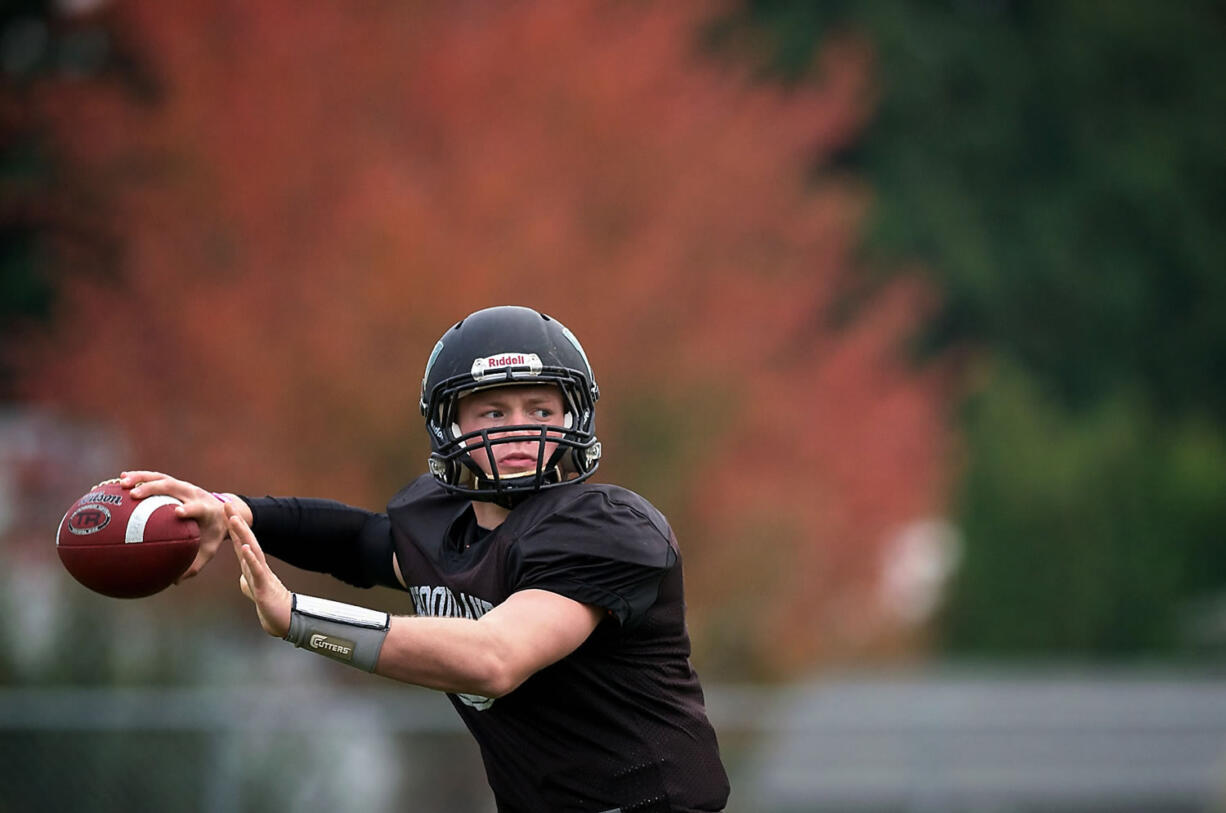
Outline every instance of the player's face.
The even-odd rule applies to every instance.
[[[458,406],[458,423],[462,434],[487,429],[491,440],[524,435],[524,431],[494,431],[501,427],[520,426],[562,426],[564,421],[564,406],[560,389],[551,385],[527,385],[505,387],[477,392],[461,399]],[[499,477],[535,474],[539,458],[548,461],[558,444],[546,441],[543,457],[540,453],[541,440],[539,433],[535,432],[523,440],[491,444],[487,450],[474,450],[470,456],[487,475],[493,475],[490,454],[496,463]]]

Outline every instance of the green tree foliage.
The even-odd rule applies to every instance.
[[[880,107],[864,139],[843,155],[843,163],[870,179],[876,199],[864,248],[878,270],[920,261],[942,292],[944,303],[917,338],[925,355],[965,347],[983,348],[1003,366],[975,381],[978,394],[966,412],[967,466],[957,510],[968,540],[967,560],[947,619],[950,644],[973,649],[1121,653],[1178,647],[1187,606],[1226,585],[1220,502],[1226,417],[1226,279],[1219,266],[1226,253],[1220,223],[1226,220],[1226,65],[1222,4],[1195,0],[1180,3],[1015,1],[902,4],[880,0],[816,4],[789,0],[758,0],[746,14],[774,44],[772,70],[794,76],[806,65],[814,45],[834,31],[855,31],[876,47]]]
[[[1109,395],[1121,385],[1137,388],[1164,409],[1209,408],[1226,419],[1226,277],[1218,272],[1226,245],[1219,225],[1226,217],[1226,95],[1222,5],[1211,2],[1025,2],[902,4],[877,0],[825,4],[762,0],[751,5],[757,18],[778,35],[777,67],[794,71],[823,33],[848,27],[869,33],[879,59],[880,108],[870,130],[845,158],[870,176],[877,198],[869,248],[884,260],[922,259],[944,290],[945,308],[924,334],[932,350],[974,340],[1013,358],[1064,402],[1080,406]]]
[[[984,654],[1047,653],[1118,655],[1167,653],[1218,643],[1204,633],[1205,618],[1196,613],[1197,602],[1221,587],[1224,559],[1220,539],[1226,523],[1226,448],[1219,428],[1203,421],[1171,422],[1144,408],[1141,399],[1118,395],[1075,415],[1042,393],[1031,377],[1011,367],[997,373],[991,385],[968,402],[964,424],[971,454],[961,490],[960,523],[970,543],[946,619],[948,639],[960,649]]]

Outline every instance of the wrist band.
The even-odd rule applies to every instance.
[[[228,495],[216,492],[211,492],[212,496],[223,503],[228,503],[232,501]]]
[[[291,620],[285,639],[296,646],[373,673],[390,626],[390,617],[388,613],[294,593],[292,597]]]

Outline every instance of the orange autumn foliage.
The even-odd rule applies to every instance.
[[[119,278],[67,273],[54,327],[26,337],[21,352],[23,390],[31,399],[106,418],[131,436],[138,466],[167,469],[217,489],[330,496],[377,509],[399,484],[422,472],[427,448],[416,408],[421,371],[432,341],[461,314],[492,304],[530,304],[567,322],[584,341],[604,392],[598,424],[608,457],[600,476],[642,491],[670,514],[687,557],[692,627],[699,655],[725,674],[782,674],[870,652],[890,636],[872,587],[884,542],[901,523],[943,511],[949,438],[943,422],[946,383],[935,368],[918,372],[897,359],[897,347],[920,314],[925,292],[907,283],[888,290],[848,329],[833,329],[825,316],[853,260],[868,193],[851,178],[812,170],[861,134],[872,107],[871,52],[857,40],[827,43],[808,83],[786,89],[756,80],[749,65],[702,49],[699,29],[722,9],[703,2],[631,3],[585,2],[309,4],[270,0],[254,4],[136,0],[116,8],[117,22],[145,53],[165,92],[158,104],[141,106],[106,88],[64,82],[39,96],[39,110],[80,183],[98,191],[123,250]]]

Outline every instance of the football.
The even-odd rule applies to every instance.
[[[116,598],[137,598],[152,595],[166,588],[185,572],[196,556],[200,538],[199,527],[194,520],[176,517],[175,508],[181,501],[169,496],[155,496],[137,500],[115,480],[100,483],[76,501],[64,515],[57,532],[57,552],[65,568],[79,583],[100,594]]]

